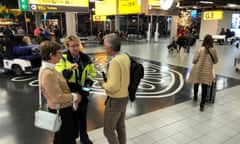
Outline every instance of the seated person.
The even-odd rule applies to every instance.
[[[219,35],[225,35],[225,29],[223,28],[221,28],[221,33],[220,31]]]
[[[232,37],[232,33],[229,28],[228,28],[225,33],[226,37],[226,39]]]

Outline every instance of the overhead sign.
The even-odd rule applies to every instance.
[[[156,6],[160,6],[160,0],[148,0],[148,5]]]
[[[28,5],[29,6],[28,0],[20,0],[19,3],[19,9],[22,11],[28,11],[29,9]]]
[[[89,3],[88,0],[28,0],[29,2],[29,4],[30,10],[35,11],[66,11],[83,12],[88,12]]]
[[[141,13],[141,0],[119,0],[119,13],[117,14],[136,14]]]
[[[93,15],[93,21],[106,21],[107,17],[105,16]]]
[[[223,16],[223,11],[205,11],[203,14],[203,19],[206,20],[221,20]]]
[[[104,16],[109,15],[116,15],[116,7],[117,9],[116,4],[116,0],[105,0],[103,1],[96,1],[95,4],[95,14],[98,15],[106,15]]]
[[[103,1],[96,1],[95,4],[95,14],[98,15],[106,15],[127,14],[137,14],[142,12],[141,5],[141,0],[118,0],[118,12],[117,9],[117,0],[105,0]]]

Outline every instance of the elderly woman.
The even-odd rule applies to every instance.
[[[207,91],[207,87],[211,85],[213,80],[214,80],[213,69],[213,65],[217,63],[218,63],[218,57],[216,49],[213,46],[213,39],[211,35],[206,35],[202,44],[202,47],[198,48],[195,53],[193,61],[194,66],[193,67],[190,73],[190,75],[188,81],[189,82],[194,84],[194,101],[197,101],[198,91],[199,84],[203,85],[202,86],[202,96],[200,106],[200,111],[203,111],[205,102],[206,101]]]
[[[42,92],[47,101],[48,108],[50,112],[56,113],[57,111],[56,104],[60,105],[60,110],[59,110],[62,121],[62,123],[61,127],[59,131],[55,133],[53,144],[76,144],[76,142],[74,136],[73,113],[73,108],[77,109],[78,104],[81,100],[81,96],[77,93],[71,93],[66,81],[62,75],[55,70],[55,64],[58,63],[62,56],[61,53],[61,46],[58,44],[53,42],[47,41],[45,41],[40,44],[40,53],[43,61],[40,69],[39,76],[39,80]]]

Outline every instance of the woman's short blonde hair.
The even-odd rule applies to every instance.
[[[69,46],[69,42],[72,41],[76,41],[80,44],[79,49],[82,53],[83,49],[83,47],[81,41],[79,37],[75,35],[69,35],[71,36],[67,36],[64,41],[64,44],[67,49]]]

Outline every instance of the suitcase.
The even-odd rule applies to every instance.
[[[236,71],[239,71],[240,69],[240,57],[235,57],[234,60],[234,66]]]
[[[216,80],[213,80],[212,84],[213,85],[209,86],[208,85],[207,92],[206,102],[213,103],[215,102],[216,92]]]

